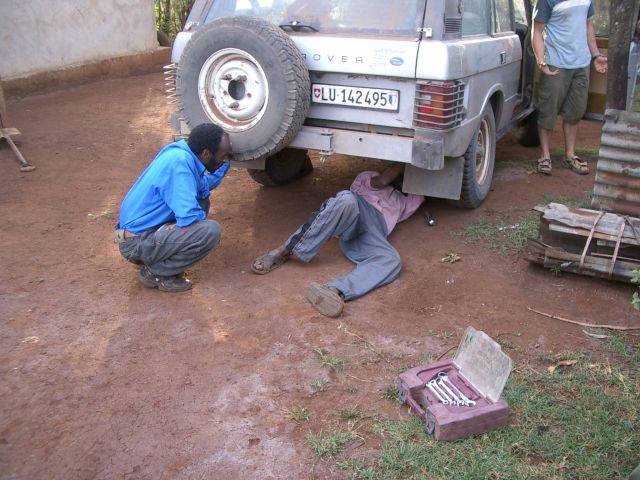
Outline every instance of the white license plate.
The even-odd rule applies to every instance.
[[[370,88],[322,84],[312,84],[312,102],[315,103],[339,105],[350,106],[369,109],[374,109],[392,111],[398,111],[399,107],[399,90],[393,90]]]

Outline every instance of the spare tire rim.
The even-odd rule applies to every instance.
[[[476,145],[475,166],[475,171],[477,184],[482,185],[485,181],[488,174],[491,155],[492,153],[490,144],[491,128],[486,119],[483,119],[480,126],[478,133]]]
[[[259,122],[265,112],[268,101],[268,84],[265,73],[255,58],[246,52],[238,49],[228,48],[216,52],[205,61],[200,71],[198,82],[198,97],[204,110],[210,119],[229,131],[236,132],[247,130]]]

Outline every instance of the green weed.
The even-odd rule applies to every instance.
[[[590,208],[591,204],[591,192],[585,192],[585,197],[581,198],[573,198],[561,195],[545,195],[543,201],[545,204],[554,203],[558,203],[569,206],[577,208]]]
[[[317,434],[309,433],[307,437],[307,443],[309,447],[315,454],[318,458],[322,459],[333,458],[340,454],[346,444],[354,440],[359,436],[353,431],[342,431],[329,433],[325,433],[321,431],[321,432]]]
[[[455,333],[451,331],[443,330],[439,330],[429,329],[428,332],[429,335],[437,338],[441,340],[446,341],[453,339],[455,337]]]
[[[310,384],[310,386],[314,392],[323,392],[326,390],[328,383],[329,383],[327,379],[317,379]]]
[[[462,232],[452,232],[452,236],[457,237],[461,237],[465,243],[485,243],[493,250],[502,255],[516,255],[522,253],[525,249],[529,238],[537,238],[539,227],[539,220],[538,216],[527,215],[506,222],[502,221],[498,223],[494,223],[487,220],[482,220],[474,223],[465,228]]]
[[[383,398],[401,403],[400,401],[398,388],[397,385],[393,385],[388,387],[382,391],[382,396]]]
[[[550,273],[554,276],[561,276],[562,272],[560,265],[551,265],[549,268]]]
[[[496,161],[495,165],[497,169],[523,169],[526,173],[530,174],[537,173],[537,160],[523,160],[519,161],[509,160],[502,160]]]
[[[583,147],[576,147],[574,152],[578,155],[589,155],[595,158],[597,158],[599,154],[599,147],[587,147],[581,146]],[[557,156],[564,157],[565,152],[564,148],[556,148],[551,150],[551,156]]]
[[[299,423],[303,421],[307,421],[309,418],[309,412],[305,407],[300,405],[301,406],[291,406],[293,407],[283,409],[284,414],[286,418],[295,422]]]
[[[356,406],[348,406],[350,407],[345,407],[339,410],[338,413],[340,420],[349,422],[354,421],[361,420],[374,417],[376,415],[371,413],[364,411],[360,409]]]
[[[314,351],[320,361],[322,366],[327,366],[336,372],[340,368],[341,368],[345,365],[345,361],[338,357],[330,355],[325,349],[321,348],[315,348]]]

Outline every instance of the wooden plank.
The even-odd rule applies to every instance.
[[[552,223],[549,225],[549,229],[556,232],[585,237],[585,239],[589,236],[590,231],[580,228],[570,227],[563,225]],[[602,233],[596,231],[594,234],[594,238],[609,241],[615,244],[617,239],[615,236]],[[629,245],[638,246],[640,245],[635,238],[623,237],[623,243]]]
[[[550,222],[557,222],[572,227],[585,229],[590,231],[594,223],[600,212],[595,210],[583,209],[570,207],[560,204],[550,203],[543,214],[543,218]],[[596,230],[596,232],[617,237],[621,224],[625,222],[625,217],[612,213],[605,213],[599,221]],[[624,229],[623,238],[637,238],[631,226],[627,224]],[[640,219],[633,217],[628,217],[628,221],[640,232]]]
[[[581,255],[570,253],[561,248],[549,246],[535,240],[530,240],[528,246],[526,259],[531,262],[541,264],[546,268],[550,268],[554,267],[571,273],[608,279],[610,274],[611,262],[611,256],[600,256],[586,255],[583,268],[580,268],[580,261]],[[626,283],[628,283],[633,274],[633,270],[640,268],[640,261],[617,259],[612,272],[612,279]]]

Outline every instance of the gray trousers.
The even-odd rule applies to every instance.
[[[139,235],[127,238],[119,244],[119,251],[125,259],[146,265],[150,272],[159,276],[170,276],[180,274],[203,258],[218,245],[221,235],[220,225],[212,220],[204,220],[185,227],[179,227],[174,223],[168,223]],[[208,212],[208,201],[201,206]]]
[[[338,289],[347,301],[355,299],[378,287],[388,284],[399,275],[402,265],[399,254],[387,239],[387,228],[382,214],[356,194],[350,191],[341,191],[334,197],[324,202],[319,211],[314,213],[287,241],[287,249],[297,258],[308,263],[329,239],[335,236],[339,239],[340,248],[346,257],[356,265],[355,269],[350,273],[327,282],[326,286]]]

